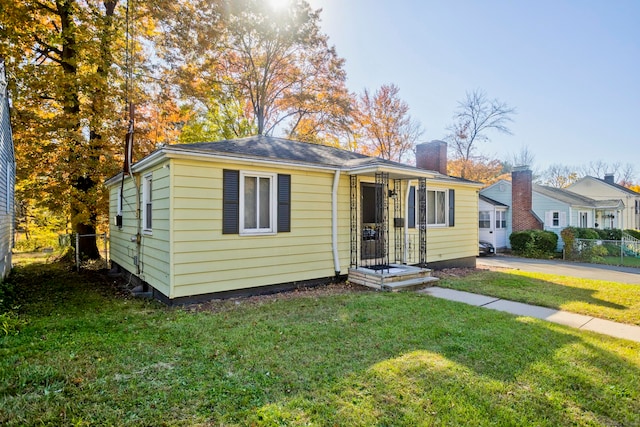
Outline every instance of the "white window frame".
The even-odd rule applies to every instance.
[[[153,183],[152,174],[148,174],[143,177],[142,190],[142,197],[143,201],[142,206],[142,214],[143,232],[146,234],[152,234],[153,224],[153,219],[152,215],[153,209],[153,199],[152,195],[153,191]],[[151,227],[148,226],[148,219],[150,219]],[[151,217],[147,218],[149,214]]]
[[[496,213],[495,224],[495,228],[498,229],[506,229],[506,211],[502,210],[497,210]]]
[[[567,226],[567,217],[566,212],[562,211],[555,210],[553,211],[545,211],[545,218],[544,223],[546,228],[551,228],[556,229],[563,228]]]
[[[449,193],[448,189],[434,189],[432,190],[428,190],[426,195],[427,199],[427,210],[426,214],[427,220],[427,227],[447,227],[448,225],[449,213],[448,215],[449,203]],[[437,200],[438,200],[437,193],[444,193],[444,223],[437,223],[437,207],[438,209]],[[435,193],[433,198],[436,202],[434,209],[434,217],[436,222],[432,223],[429,222],[429,211],[430,207],[428,202],[429,198],[428,194],[431,192]]]
[[[277,174],[264,172],[240,171],[239,200],[239,235],[276,235],[277,213]],[[270,191],[269,198],[269,227],[265,228],[259,228],[260,218],[256,218],[257,228],[245,228],[245,178],[269,179],[269,187]],[[255,213],[259,216],[260,208],[258,205]]]
[[[479,211],[479,228],[482,229],[491,229],[491,211]],[[482,227],[483,223],[486,223],[487,225],[486,227]],[[482,219],[483,215],[483,214],[487,216],[483,218]]]

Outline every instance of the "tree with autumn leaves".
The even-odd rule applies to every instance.
[[[277,133],[294,139],[330,145],[398,161],[408,161],[422,132],[420,124],[410,116],[408,104],[400,98],[400,89],[392,84],[358,94],[348,92],[343,61],[320,29],[320,11],[312,9],[305,0],[292,0],[288,8],[274,9],[262,0],[197,0],[128,2],[124,0],[7,0],[0,4],[0,56],[5,58],[13,103],[12,119],[18,166],[17,195],[24,211],[46,209],[65,219],[79,234],[94,234],[107,221],[108,201],[103,181],[121,170],[130,103],[135,105],[135,161],[163,144],[229,139],[248,135]],[[515,110],[496,100],[489,100],[483,92],[474,91],[458,107],[449,141],[454,155],[449,167],[451,174],[487,182],[504,172],[504,163],[482,157],[476,151],[478,142],[488,141],[487,130],[510,133],[507,125]],[[80,249],[85,256],[97,257],[96,243],[83,238]]]
[[[163,144],[223,139],[276,132],[299,140],[332,145],[398,161],[408,160],[421,133],[421,125],[410,116],[408,104],[399,97],[399,88],[391,84],[357,95],[347,91],[344,63],[319,27],[320,12],[302,0],[293,0],[287,9],[274,9],[261,0],[199,0],[128,2],[121,0],[6,0],[0,7],[0,55],[5,59],[11,84],[14,137],[18,162],[18,196],[24,208],[46,208],[65,219],[79,234],[94,234],[107,222],[108,199],[103,182],[122,168],[125,136],[129,125],[129,104],[135,104],[135,161]],[[83,238],[80,249],[85,257],[98,257],[96,242]]]
[[[1,39],[0,53],[5,59],[11,83],[14,137],[17,157],[17,177],[21,181],[19,197],[33,205],[47,205],[52,212],[64,213],[80,234],[95,234],[98,218],[107,206],[101,184],[105,177],[116,172],[117,164],[114,160],[118,150],[115,145],[119,128],[119,116],[114,120],[112,113],[117,110],[122,88],[111,85],[119,71],[112,66],[117,59],[118,34],[122,23],[116,15],[117,0],[105,2],[101,4],[71,0],[43,1],[5,1],[0,16]],[[98,253],[95,242],[84,238],[82,250],[89,257],[96,257]]]
[[[74,231],[82,235],[95,235],[101,223],[105,223],[108,210],[108,196],[103,185],[104,180],[113,175],[122,167],[125,135],[127,131],[127,99],[135,96],[139,114],[136,148],[139,159],[153,150],[157,142],[170,140],[164,134],[171,131],[171,126],[162,126],[175,102],[163,95],[166,91],[148,84],[140,84],[136,92],[126,83],[126,74],[133,74],[127,66],[135,56],[142,57],[142,43],[129,43],[125,35],[128,29],[128,5],[118,0],[93,1],[67,0],[9,0],[2,3],[0,14],[0,54],[6,61],[13,104],[12,117],[17,164],[17,196],[24,211],[46,208],[69,223]],[[79,239],[79,249],[84,257],[95,258],[100,255],[94,238]],[[148,15],[153,9],[154,2],[149,2],[135,12],[140,16]],[[160,21],[139,20],[139,28],[148,30]],[[142,75],[151,66],[139,60],[135,72]]]
[[[406,161],[408,156],[413,153],[416,142],[423,132],[419,123],[410,116],[408,104],[399,97],[399,88],[391,84],[381,86],[373,95],[366,88],[359,98],[355,112],[355,120],[357,132],[361,139],[363,151],[368,154],[395,161]]]

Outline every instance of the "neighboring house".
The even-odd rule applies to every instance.
[[[511,216],[509,210],[509,206],[485,196],[481,192],[479,199],[479,239],[490,243],[498,250],[507,248],[509,245],[509,235],[508,231],[511,227]]]
[[[11,269],[11,253],[13,245],[14,223],[14,196],[15,174],[15,163],[14,150],[10,120],[10,108],[8,95],[7,82],[4,63],[0,58],[0,281],[8,274]]]
[[[110,257],[114,267],[134,276],[157,298],[172,303],[243,293],[267,292],[297,284],[327,281],[354,275],[361,269],[388,274],[398,266],[417,263],[423,267],[474,266],[478,248],[478,183],[446,176],[446,144],[438,141],[418,146],[417,167],[371,157],[331,147],[263,136],[217,142],[164,146],[131,167],[131,174],[121,174],[105,182],[110,190],[110,214],[112,218],[110,237]]]
[[[568,226],[591,228],[614,228],[598,222],[598,218],[602,218],[610,212],[618,214],[625,208],[620,199],[610,199],[596,200],[567,190],[535,184],[531,180],[531,171],[524,169],[514,169],[511,181],[502,180],[482,190],[479,195],[507,206],[506,233],[508,237],[513,231],[520,231],[528,229],[542,229],[555,232],[559,236],[562,230]],[[558,250],[563,248],[563,240],[559,238],[558,243]]]
[[[623,186],[615,183],[613,174],[606,174],[604,179],[588,176],[582,178],[566,188],[575,193],[597,200],[616,199],[620,199],[624,205],[623,210],[615,209],[604,211],[595,219],[600,228],[636,229],[640,229],[640,194]]]

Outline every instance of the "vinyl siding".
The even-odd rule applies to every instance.
[[[590,177],[586,177],[567,187],[567,189],[576,193],[582,195],[598,200],[621,199],[625,206],[623,210],[622,229],[640,229],[640,214],[636,216],[635,209],[635,200],[640,200],[640,194],[635,196],[594,178]]]
[[[284,169],[257,164],[239,164],[209,160],[174,158],[153,168],[153,234],[142,236],[141,257],[142,278],[169,298],[173,298],[330,277],[335,274],[332,246],[332,191],[334,172],[296,169]],[[222,233],[223,169],[262,173],[285,173],[291,175],[291,231],[257,236]],[[428,228],[428,262],[477,256],[478,235],[478,202],[477,189],[457,184],[435,184],[427,182],[428,189],[456,190],[456,227]],[[121,231],[111,222],[111,258],[128,270],[134,272],[133,258],[136,253],[136,244],[130,240],[136,235],[135,188],[131,179],[126,179],[125,186],[124,220]],[[350,175],[341,174],[338,191],[338,248],[341,274],[346,274],[350,263]],[[116,215],[118,184],[111,187],[111,218]],[[391,222],[389,229],[391,260],[395,260],[394,229]],[[390,221],[393,221],[393,201],[389,205]],[[359,183],[375,181],[371,178],[359,179]],[[407,181],[403,181],[403,194],[407,189]],[[362,214],[358,211],[359,228]],[[141,172],[141,181],[147,172]]]
[[[557,249],[561,251],[564,246],[560,233],[569,223],[571,210],[568,204],[539,194],[533,191],[532,200],[532,207],[534,212],[544,223],[544,230],[553,232],[558,235],[558,240]],[[566,224],[555,227],[547,220],[547,212],[554,212],[555,210],[566,218]]]
[[[477,189],[453,183],[445,183],[427,180],[426,185],[427,191],[434,190],[455,190],[455,226],[427,226],[427,264],[437,262],[478,256],[478,202]],[[394,229],[390,228],[390,243],[391,259],[394,259]],[[418,228],[409,228],[410,239],[417,244]],[[408,185],[404,184],[403,191],[407,191]],[[417,187],[417,180],[412,183]],[[416,205],[418,205],[418,199],[416,195]],[[393,206],[389,205],[391,213]],[[418,219],[416,214],[416,227]],[[448,205],[447,207],[447,219],[448,217]]]
[[[455,227],[427,226],[427,265],[431,262],[436,262],[468,257],[474,257],[478,255],[478,198],[476,189],[458,185],[439,183],[431,183],[427,180],[427,190],[455,190]]]
[[[174,176],[173,226],[173,261],[172,270],[174,285],[171,294],[171,298],[328,277],[335,275],[333,260],[331,233],[332,222],[331,218],[333,174],[325,172],[289,170],[259,166],[246,166],[191,160],[173,159],[171,169]],[[291,175],[291,231],[261,236],[241,236],[237,234],[222,234],[222,169],[232,169],[256,172],[277,173],[287,173]],[[340,178],[339,191],[339,252],[342,273],[347,271],[349,259],[349,178],[345,175]]]
[[[500,181],[480,191],[480,193],[484,196],[511,207],[512,203],[511,183]],[[509,237],[512,232],[512,209],[508,208],[506,212],[506,242],[507,248],[510,248],[510,242]]]
[[[0,85],[0,281],[9,273],[11,266],[11,254],[13,241],[14,227],[14,196],[15,174],[15,164],[14,151],[9,114],[10,114],[8,102],[4,85]],[[1,68],[0,73],[5,72]]]
[[[145,176],[152,173],[152,233],[142,232],[139,261],[140,269],[140,278],[164,294],[169,296],[170,286],[170,188],[169,184],[170,178],[169,168],[165,168],[162,164],[150,171],[146,171],[138,177],[140,187]],[[137,194],[133,178],[126,177],[123,195],[124,200],[122,208],[123,226],[120,230],[115,224],[115,218],[117,214],[119,182],[110,188],[110,258],[131,273],[136,273],[137,269],[134,263],[134,257],[138,255],[135,240],[138,224],[136,198]],[[140,203],[142,203],[142,195],[140,190]]]
[[[571,209],[568,204],[545,196],[533,191],[532,196],[532,210],[543,222],[546,221],[546,212],[551,211],[563,212],[566,217],[566,225],[573,224],[577,221],[577,212]],[[482,195],[509,206],[512,204],[511,193],[512,188],[510,182],[502,181],[481,190]],[[563,244],[560,233],[564,227],[555,227],[545,222],[544,227],[545,230],[555,232],[558,236],[558,250],[562,250]],[[508,237],[512,232],[512,218],[511,209],[507,209],[507,241],[509,241]]]

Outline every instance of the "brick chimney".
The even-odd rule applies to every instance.
[[[423,169],[435,171],[447,176],[447,143],[439,140],[434,140],[430,142],[418,144],[416,147],[416,166]]]
[[[614,174],[610,173],[606,173],[604,176],[604,181],[609,184],[614,184],[615,182],[614,178]]]
[[[543,229],[543,222],[533,213],[532,206],[532,171],[526,166],[521,167],[515,167],[512,172],[512,230],[513,232],[531,229]]]

